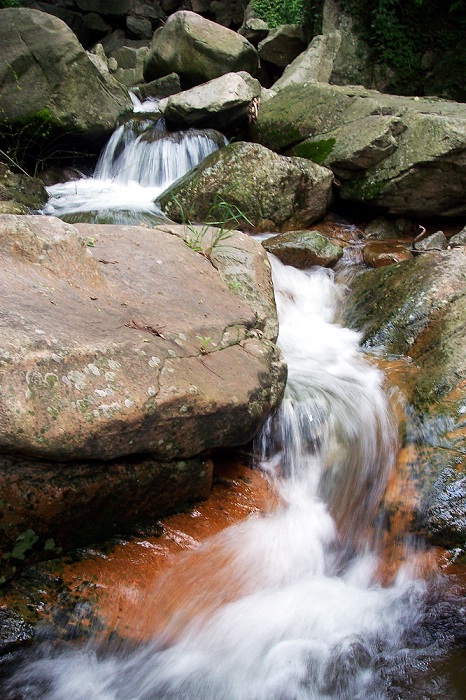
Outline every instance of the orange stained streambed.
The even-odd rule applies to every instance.
[[[270,483],[260,471],[253,470],[237,459],[217,463],[215,468],[216,478],[210,498],[187,512],[166,517],[161,521],[162,533],[160,537],[142,537],[117,545],[110,554],[96,553],[81,561],[65,565],[62,575],[64,582],[79,596],[92,602],[107,634],[113,631],[131,642],[145,641],[161,633],[167,642],[173,641],[196,616],[210,613],[222,604],[250,591],[251,571],[245,572],[233,561],[234,551],[229,540],[221,536],[210,540],[207,547],[201,543],[248,517],[266,513],[277,507],[277,498]],[[399,567],[407,558],[421,575],[427,576],[445,565],[444,552],[436,549],[408,551],[403,547],[416,494],[409,479],[409,464],[412,457],[409,450],[401,450],[398,462],[387,487],[385,505],[390,515],[389,524],[382,538],[382,561],[378,579],[384,584],[391,582]]]
[[[97,605],[95,611],[108,632],[114,631],[130,641],[144,641],[165,630],[170,623],[171,635],[175,635],[208,604],[210,610],[226,601],[236,598],[241,592],[241,582],[232,580],[232,568],[229,564],[227,549],[221,541],[202,548],[202,542],[250,516],[271,510],[277,501],[271,485],[262,472],[250,468],[239,459],[230,456],[229,460],[216,461],[214,483],[210,498],[187,512],[165,517],[160,522],[162,533],[159,537],[141,537],[118,545],[108,554],[97,553],[78,562],[63,565],[62,579],[77,594]],[[206,596],[206,581],[212,596]]]

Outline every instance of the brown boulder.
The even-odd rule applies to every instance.
[[[195,252],[170,231],[127,226],[69,225],[49,217],[18,217],[5,215],[0,218],[1,291],[4,302],[4,318],[0,333],[1,389],[0,431],[2,451],[64,460],[81,459],[110,459],[143,452],[161,460],[187,458],[208,448],[248,443],[282,393],[284,374],[275,346],[264,336],[264,330],[276,328],[274,305],[267,302],[254,308],[233,293],[207,258]],[[246,238],[251,259],[248,284],[257,285],[256,295],[270,287],[268,265],[263,247],[236,232],[230,245],[240,247]]]

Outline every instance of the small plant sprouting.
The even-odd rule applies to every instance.
[[[216,194],[207,214],[203,225],[196,226],[187,214],[183,205],[177,197],[173,195],[173,200],[180,211],[182,224],[189,230],[190,234],[185,240],[186,245],[192,249],[208,258],[219,248],[225,245],[225,241],[233,236],[234,227],[242,221],[245,221],[251,225],[251,223],[247,216],[241,211],[239,207],[228,202]]]
[[[95,238],[91,237],[87,237],[86,242],[86,246],[89,247],[95,247]]]
[[[234,275],[229,281],[229,285],[230,289],[234,292],[237,292],[242,289],[242,284],[240,280],[238,280]]]
[[[201,354],[206,354],[207,352],[207,347],[210,342],[211,342],[211,338],[207,336],[203,336],[197,335],[196,337],[200,342],[200,350]]]

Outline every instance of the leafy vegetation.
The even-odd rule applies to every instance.
[[[281,24],[301,24],[303,20],[303,0],[253,0],[252,7],[258,17],[266,21],[269,26],[273,28]]]
[[[391,91],[407,94],[445,94],[460,100],[466,99],[466,54],[464,50],[464,38],[466,31],[466,0],[368,0],[340,0],[341,8],[354,17],[359,33],[372,50],[374,62],[386,68]]]
[[[19,7],[22,5],[22,0],[0,0],[0,9],[4,8]]]

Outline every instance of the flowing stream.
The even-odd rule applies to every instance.
[[[191,129],[180,132],[167,132],[163,118],[154,122],[149,111],[155,111],[154,102],[141,103],[134,97],[136,110],[132,119],[118,127],[103,150],[92,177],[84,177],[80,179],[54,185],[48,188],[50,198],[43,213],[66,218],[69,222],[84,221],[94,221],[98,223],[139,223],[144,213],[151,224],[165,218],[155,201],[162,192],[220,146],[225,144],[226,138],[213,130],[201,130]]]
[[[383,385],[384,377],[361,353],[358,334],[335,322],[345,293],[332,271],[321,269],[300,271],[273,260],[273,274],[280,325],[279,343],[290,370],[283,405],[271,416],[256,442],[258,465],[265,472],[276,495],[276,505],[268,513],[253,516],[212,538],[191,554],[153,592],[150,604],[162,611],[179,592],[173,586],[186,586],[186,594],[152,642],[111,652],[91,642],[83,649],[51,654],[27,663],[9,682],[6,698],[69,700],[379,700],[390,698],[461,698],[450,686],[446,695],[438,685],[413,693],[410,670],[426,667],[426,660],[442,652],[424,625],[429,587],[409,561],[411,550],[406,549],[406,562],[389,581],[383,571],[379,505],[398,450],[397,429]],[[193,140],[198,160],[216,145],[209,134],[152,140],[151,153],[139,152],[141,137],[129,129],[117,131],[104,153],[93,181],[54,186],[49,210],[55,213],[105,208],[120,207],[118,186],[125,187],[128,209],[137,201],[146,208],[151,197],[181,172],[173,173],[171,160],[181,163],[180,154],[171,155],[167,164],[166,150],[182,144],[187,156],[181,169],[191,168]],[[90,206],[92,189],[101,192]]]

